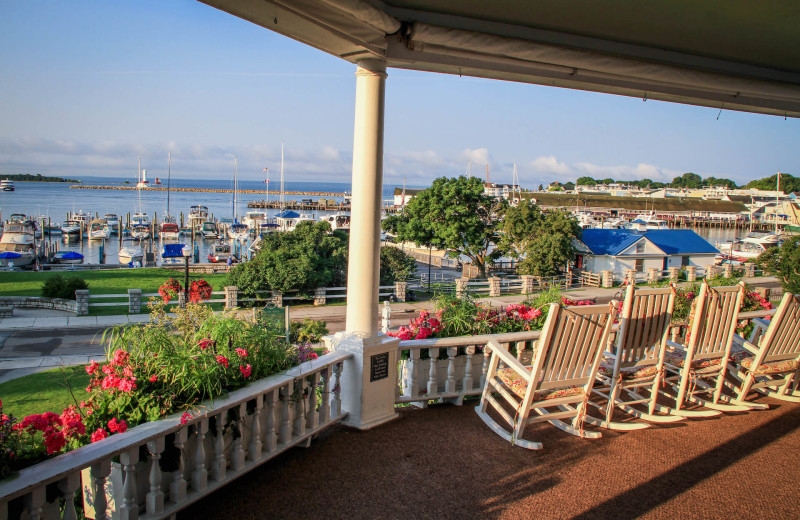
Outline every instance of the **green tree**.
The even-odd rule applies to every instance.
[[[263,246],[256,256],[249,261],[237,265],[228,274],[227,284],[238,286],[245,295],[252,296],[258,290],[270,289],[285,292],[296,290],[306,294],[312,293],[317,287],[332,286],[340,286],[346,283],[348,237],[345,232],[338,231],[331,233],[328,222],[301,222],[294,231],[270,234],[265,236]]]
[[[795,192],[800,192],[800,179],[789,174],[781,173],[780,178],[780,189],[786,193]],[[750,189],[771,190],[776,190],[777,186],[777,174],[766,178],[749,182],[744,188]]]
[[[577,179],[576,184],[577,185],[582,185],[593,186],[597,184],[597,183],[593,178],[586,176],[582,176]]]
[[[698,175],[691,172],[686,172],[682,176],[674,178],[671,184],[672,187],[676,187],[697,189],[703,187],[703,182],[702,178]]]
[[[406,281],[416,270],[416,262],[414,258],[407,254],[399,248],[391,246],[381,247],[380,254],[380,285],[389,285],[393,284],[397,281]]]
[[[600,181],[599,182],[606,185],[613,184],[615,183],[614,179],[610,178],[607,178]]]
[[[704,185],[711,186],[720,187],[724,187],[728,189],[734,189],[738,186],[732,180],[721,178],[719,179],[712,176],[704,179]]]
[[[522,201],[518,206],[506,209],[503,221],[503,236],[499,246],[516,258],[522,258],[517,271],[521,274],[529,274],[539,276],[555,276],[573,259],[575,252],[572,240],[581,236],[581,230],[575,218],[567,211],[558,210],[543,212],[535,205],[527,201]]]
[[[780,247],[770,247],[756,259],[756,263],[764,270],[774,274],[780,278],[785,291],[795,294],[800,293],[800,242],[796,238],[785,240]]]
[[[486,276],[486,264],[502,254],[499,249],[494,248],[497,238],[498,221],[495,217],[509,204],[503,199],[497,199],[484,195],[484,186],[480,179],[461,176],[457,178],[436,178],[429,189],[424,190],[408,203],[403,214],[395,215],[384,220],[384,229],[397,235],[400,240],[413,242],[419,246],[432,247],[447,251],[449,257],[467,256],[480,271],[482,276]]]

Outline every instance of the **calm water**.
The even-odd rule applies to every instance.
[[[5,221],[14,213],[49,217],[53,225],[62,223],[68,214],[82,210],[101,217],[107,213],[116,213],[124,222],[126,214],[132,214],[141,210],[152,217],[156,213],[160,220],[167,211],[167,190],[157,192],[143,191],[140,199],[137,190],[96,190],[70,189],[68,183],[45,183],[15,182],[16,192],[0,192],[0,215]],[[169,213],[177,217],[187,214],[191,206],[200,204],[208,207],[215,218],[234,217],[232,193],[195,192],[183,192],[169,191]],[[58,244],[58,249],[74,251],[84,254],[86,263],[98,263],[101,245],[104,249],[107,264],[118,263],[119,238],[115,235],[103,245],[100,240],[63,242],[59,235],[53,235],[52,241]],[[350,193],[351,183],[316,182],[290,182],[285,182],[285,191],[305,192]],[[172,179],[169,186],[178,188],[233,189],[232,180],[223,181]],[[236,213],[241,217],[247,212],[247,202],[265,200],[267,194],[239,193]],[[123,178],[81,177],[84,185],[125,186]],[[258,181],[239,181],[239,190],[265,190],[266,183]],[[200,261],[204,262],[209,249],[215,241],[198,239]],[[333,198],[340,202],[344,197],[295,195],[286,193],[285,200]],[[382,193],[385,200],[392,199],[395,185],[386,185]],[[157,240],[148,244],[150,250],[159,253],[162,244]],[[278,190],[281,184],[271,179],[270,190]],[[277,194],[269,194],[269,201],[275,201],[280,198]],[[313,215],[318,218],[329,212],[318,212]],[[180,241],[189,242],[192,238],[185,236]],[[276,211],[269,210],[268,214],[273,217]],[[162,179],[163,187],[166,187],[166,179]]]

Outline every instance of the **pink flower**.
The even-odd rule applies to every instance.
[[[111,432],[124,433],[127,429],[127,423],[123,420],[119,420],[116,418],[112,418],[108,423],[108,428]]]
[[[157,375],[153,374],[149,379],[150,382],[156,382],[158,379]]]
[[[90,441],[93,443],[106,438],[107,436],[108,438],[108,433],[105,429],[101,428],[98,428],[90,437]]]
[[[214,343],[211,339],[206,338],[201,340],[197,342],[198,347],[202,350],[206,349]]]
[[[121,366],[126,365],[129,359],[129,353],[121,350],[117,350],[114,354],[112,365]]]
[[[130,379],[120,379],[117,386],[118,389],[123,392],[130,392],[138,386],[134,383],[135,377]]]
[[[191,414],[188,412],[184,412],[181,417],[181,421],[180,419],[181,424],[186,424],[191,418]]]
[[[66,439],[63,434],[63,433],[51,427],[45,432],[44,439],[48,455],[61,451],[66,444]]]
[[[245,365],[247,366],[239,366],[239,369],[242,374],[244,378],[248,378],[251,374],[252,372],[252,368],[250,364]]]
[[[247,357],[248,355],[247,350],[240,348],[236,348],[235,351],[240,357]]]
[[[93,360],[92,360],[90,365],[87,365],[85,368],[88,375],[93,375],[97,372],[99,368],[99,364]]]
[[[228,368],[228,360],[225,356],[219,355],[216,356],[216,361],[220,364],[224,366],[226,368]]]

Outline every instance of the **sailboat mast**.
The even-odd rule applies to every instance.
[[[234,186],[233,201],[234,209],[233,207],[234,220],[238,222],[238,187],[237,166],[238,166],[237,162],[237,158],[235,155],[234,160]]]
[[[170,195],[171,173],[171,152],[168,152],[168,173],[167,196],[167,207],[166,216],[169,217],[170,215]]]
[[[281,150],[281,182],[280,203],[281,211],[283,211],[285,203],[284,200],[284,142],[282,139]]]
[[[141,180],[142,176],[141,175],[141,160],[140,156],[137,156],[138,162],[138,171],[137,183],[138,205],[138,211],[141,215]]]
[[[778,171],[777,176],[776,199],[775,222],[775,232],[778,233],[779,231],[778,218],[779,204],[780,182],[780,171]]]

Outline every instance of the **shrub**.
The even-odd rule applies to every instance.
[[[84,279],[77,276],[67,277],[57,274],[46,281],[42,287],[42,296],[46,297],[55,298],[70,299],[75,300],[75,290],[84,290],[89,288],[88,284]]]
[[[393,284],[397,281],[405,281],[416,272],[416,260],[399,248],[391,246],[381,247],[380,254],[380,285],[389,285]]]
[[[299,344],[312,343],[319,343],[322,337],[329,333],[326,322],[319,320],[313,320],[309,317],[300,322],[290,322],[290,342]]]

